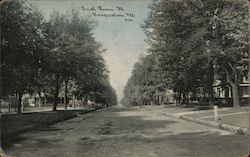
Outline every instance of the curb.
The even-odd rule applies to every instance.
[[[249,129],[247,128],[239,127],[226,124],[220,123],[209,121],[207,121],[191,117],[185,116],[181,116],[178,118],[185,120],[198,123],[204,125],[220,129],[224,130],[238,134],[250,135],[249,134]]]
[[[238,134],[245,135],[250,135],[249,130],[248,128],[239,127],[226,124],[214,122],[212,121],[207,121],[191,117],[182,115],[175,115],[163,112],[162,110],[160,113],[176,118],[177,118],[188,121],[204,125],[215,128],[227,131]]]

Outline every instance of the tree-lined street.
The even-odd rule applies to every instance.
[[[250,84],[249,61],[249,0],[157,0],[119,1],[115,0],[99,1],[86,0],[82,1],[42,1],[2,0],[0,4],[1,43],[0,112],[4,114],[0,117],[1,129],[0,157],[4,154],[2,148],[9,155],[15,157],[155,157],[245,157],[249,152],[249,90]]]
[[[81,115],[79,117],[69,120],[35,131],[22,134],[4,150],[11,155],[21,157],[42,157],[46,156],[83,157],[87,156],[96,157],[125,157],[129,156],[138,157],[144,156],[151,157],[197,156],[202,157],[234,157],[247,154],[249,148],[247,135],[234,135],[228,132],[185,121],[175,118],[167,116],[159,112],[160,108],[154,107],[142,108],[133,107],[129,108],[113,108],[101,110],[92,113]]]

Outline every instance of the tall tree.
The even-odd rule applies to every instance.
[[[69,80],[74,80],[76,84],[76,92],[79,96],[84,97],[86,101],[89,96],[96,92],[97,85],[101,84],[100,82],[106,75],[107,70],[105,65],[104,60],[101,54],[104,50],[101,48],[101,44],[94,39],[92,32],[96,23],[85,17],[80,16],[78,12],[72,10],[70,16],[61,15],[57,13],[53,14],[49,23],[49,31],[48,38],[52,39],[49,44],[51,47],[52,62],[51,67],[52,76],[55,76],[51,80],[55,80],[54,95],[54,110],[56,110],[57,98],[63,82],[64,84],[64,98],[65,108],[67,108],[68,96],[68,84]]]
[[[239,83],[246,74],[248,70],[248,51],[247,53],[248,42],[247,19],[248,21],[247,6],[245,1],[224,0],[220,1],[213,0],[209,1],[203,0],[167,0],[165,1],[155,1],[150,7],[152,11],[142,27],[148,37],[146,41],[148,45],[147,53],[149,58],[158,58],[158,67],[150,74],[154,74],[158,69],[166,79],[160,79],[162,84],[166,84],[166,87],[174,90],[183,103],[188,103],[189,94],[196,95],[197,92],[202,92],[210,98],[209,102],[213,105],[213,84],[215,75],[221,75],[220,79],[225,78],[230,85],[233,91],[233,98],[235,107],[239,106]],[[156,87],[157,81],[153,81],[152,85]],[[131,84],[138,85],[133,83]]]
[[[1,56],[1,68],[2,72],[1,79],[1,93],[4,95],[15,93],[18,93],[19,97],[18,106],[18,113],[21,113],[21,101],[22,95],[26,92],[27,88],[30,84],[34,83],[34,78],[37,76],[40,66],[43,62],[43,58],[45,55],[46,51],[44,51],[42,32],[43,32],[43,17],[39,12],[24,5],[24,3],[20,1],[7,1],[1,5],[1,47],[2,51]]]

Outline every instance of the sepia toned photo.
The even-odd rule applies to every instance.
[[[250,80],[249,63],[250,0],[245,0],[0,0],[0,30],[1,44],[0,51],[1,55],[0,62],[0,127],[0,157],[246,157],[250,157],[249,124]]]

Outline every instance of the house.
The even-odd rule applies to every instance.
[[[222,84],[220,80],[216,80],[215,79],[213,88],[214,90],[214,97],[216,102],[214,103],[219,104],[223,104],[232,105],[233,103],[232,96],[232,92],[231,88],[229,84],[223,85]],[[249,77],[243,77],[243,78],[240,84],[239,85],[239,90],[240,104],[243,105],[248,105],[250,96],[250,91],[249,93],[250,85],[250,81]],[[247,75],[250,76],[250,74]]]

